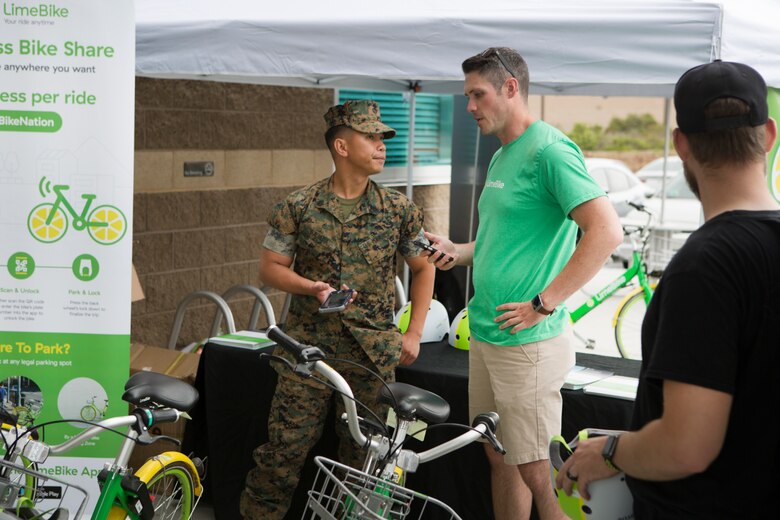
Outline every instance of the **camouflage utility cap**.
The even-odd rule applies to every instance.
[[[372,134],[384,134],[385,140],[396,136],[396,131],[381,121],[379,105],[376,101],[370,100],[348,100],[342,105],[332,106],[324,116],[324,118],[329,128],[342,125],[363,133]]]

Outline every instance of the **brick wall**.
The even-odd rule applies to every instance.
[[[257,270],[260,248],[267,229],[266,219],[271,206],[291,191],[332,173],[333,165],[323,139],[324,124],[322,116],[335,99],[333,90],[136,78],[135,175],[133,258],[146,299],[133,303],[131,341],[166,347],[179,303],[193,291],[206,290],[221,294],[233,285],[248,284],[260,287]],[[426,228],[439,233],[448,233],[449,211],[449,186],[415,186],[414,200],[426,212]],[[217,308],[206,299],[197,299],[188,304],[178,342],[180,346],[207,337]],[[246,327],[255,299],[243,292],[229,301],[238,329]],[[213,177],[183,177],[184,163],[188,161],[213,161]],[[285,296],[277,291],[263,289],[272,301],[278,317]],[[258,325],[265,326],[263,315]]]

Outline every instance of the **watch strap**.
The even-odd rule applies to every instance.
[[[602,454],[606,465],[612,470],[622,472],[622,470],[615,464],[613,460],[620,436],[621,435],[609,435],[603,449]]]
[[[541,296],[541,294],[537,294],[532,300],[532,307],[534,311],[544,315],[551,315],[555,309],[549,310],[545,308]]]

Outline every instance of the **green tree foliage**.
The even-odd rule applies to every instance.
[[[603,149],[604,131],[600,125],[593,125],[589,126],[583,123],[576,123],[573,129],[568,135],[582,150],[594,150]]]
[[[648,114],[639,115],[631,114],[623,118],[613,118],[605,130],[600,125],[588,125],[584,123],[577,123],[568,135],[573,140],[584,150],[595,151],[604,150],[613,151],[658,150],[663,148],[664,138],[664,127],[655,120],[652,115]]]

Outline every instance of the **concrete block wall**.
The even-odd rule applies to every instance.
[[[291,191],[330,174],[334,166],[323,141],[324,125],[322,116],[334,100],[334,90],[136,78],[135,173],[133,259],[146,298],[132,304],[131,341],[162,346],[167,346],[177,307],[188,294],[203,289],[221,294],[233,285],[248,284],[260,287],[257,271],[260,249],[266,230],[269,209]],[[426,228],[439,233],[449,233],[449,185],[415,187],[414,200],[426,212]],[[179,347],[207,337],[217,308],[208,299],[198,299],[188,304],[178,341]],[[238,330],[247,326],[255,298],[243,292],[229,301]],[[213,161],[215,174],[209,177],[185,177],[183,173],[186,161]],[[279,317],[284,298],[282,293],[264,287]],[[260,326],[267,324],[261,314]]]

